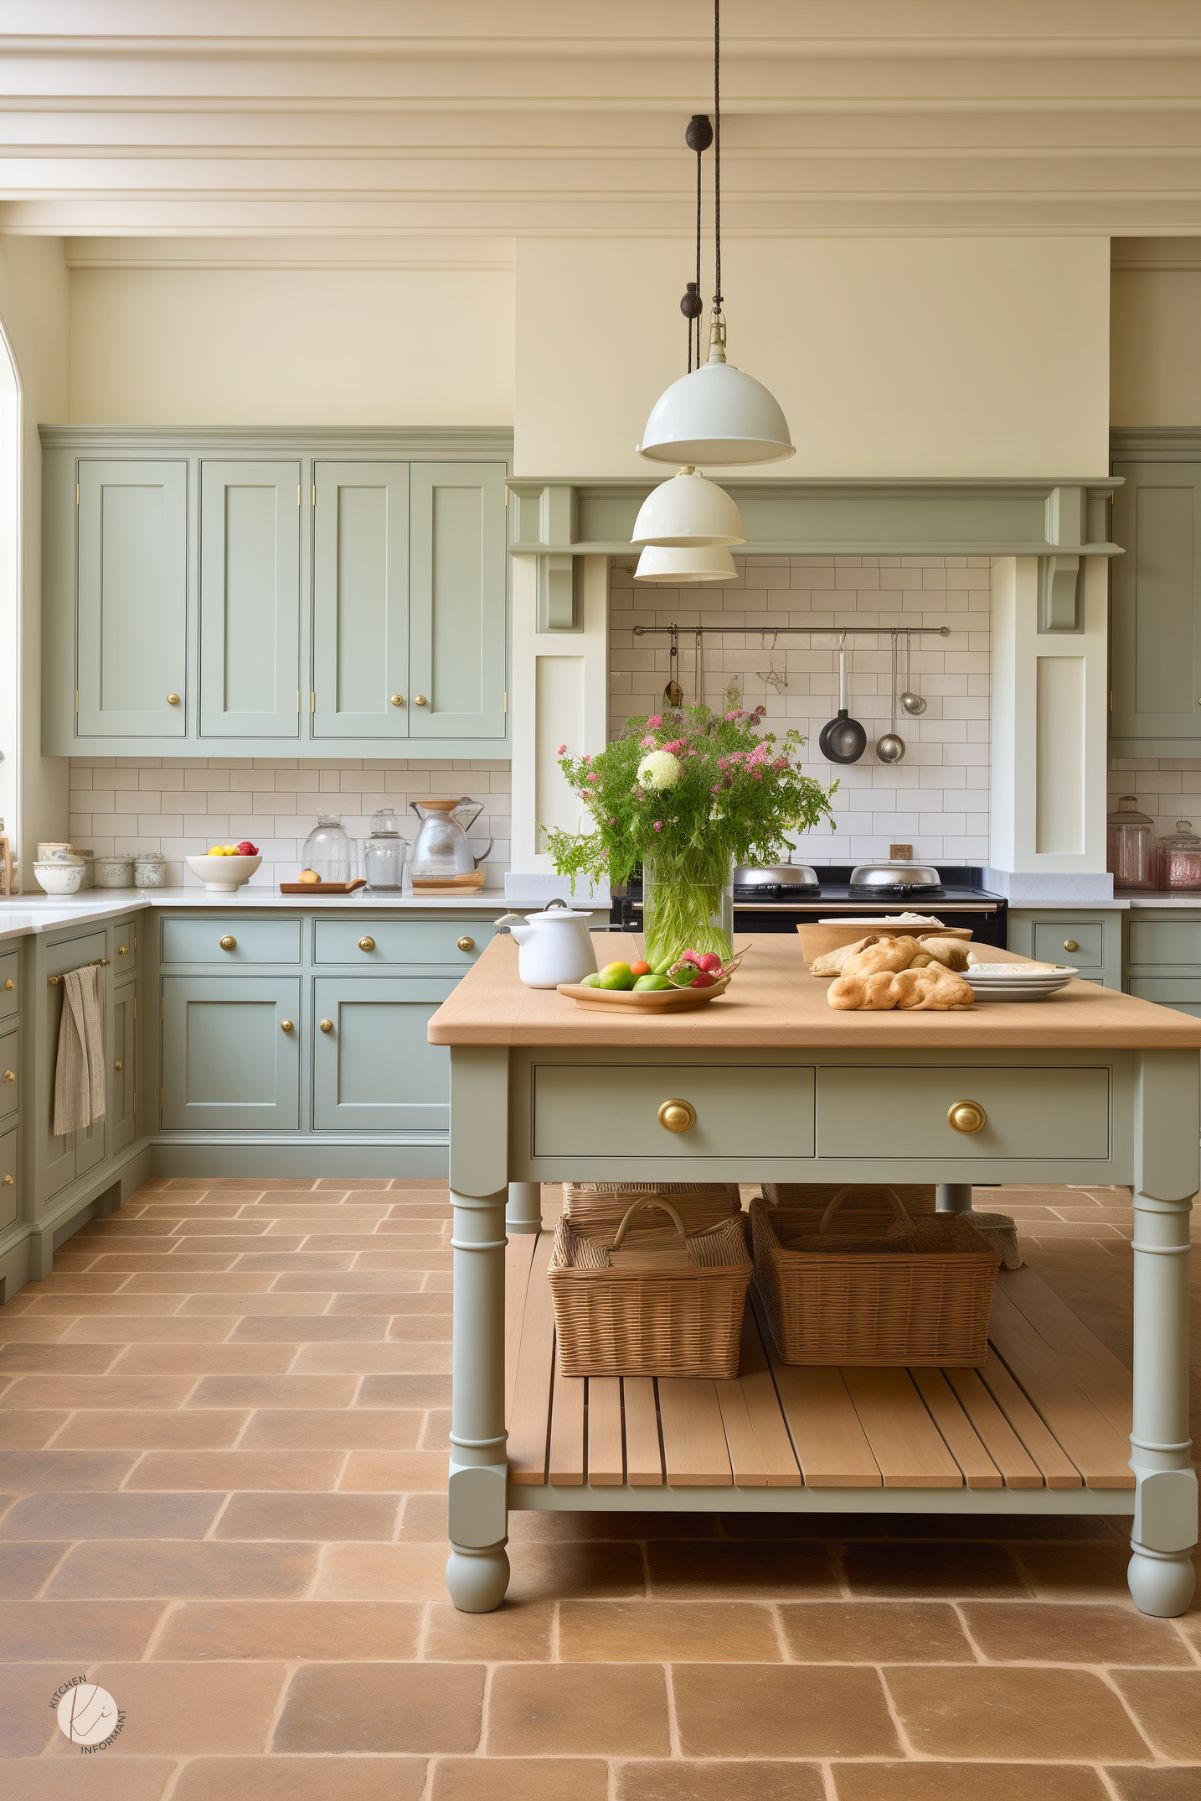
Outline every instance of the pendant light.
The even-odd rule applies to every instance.
[[[728,546],[746,543],[746,534],[738,508],[731,496],[690,466],[685,466],[677,475],[653,489],[641,505],[630,542],[661,547]]]
[[[638,450],[650,460],[683,464],[749,465],[780,460],[795,453],[782,408],[764,385],[726,361],[726,331],[721,284],[720,54],[720,0],[714,0],[714,197],[715,285],[707,362],[669,385],[652,409]]]
[[[737,580],[738,572],[730,551],[725,546],[701,546],[694,544],[684,548],[647,544],[641,552],[634,576],[636,582],[677,587],[727,583]]]

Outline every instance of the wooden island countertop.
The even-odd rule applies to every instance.
[[[1078,979],[1047,1001],[983,1003],[958,1011],[839,1011],[827,1004],[828,982],[810,976],[793,933],[750,935],[749,953],[726,994],[708,1007],[658,1016],[621,1008],[582,1007],[556,991],[523,987],[517,973],[517,946],[507,934],[496,937],[431,1018],[427,1036],[434,1045],[702,1048],[954,1051],[1083,1049],[1092,1050],[1201,1050],[1201,1019]],[[640,947],[633,936],[595,933],[599,964],[637,956]],[[1014,953],[988,948],[988,960],[1027,961]]]

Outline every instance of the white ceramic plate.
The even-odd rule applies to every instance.
[[[1062,990],[1058,988],[1019,989],[1009,986],[1002,990],[990,989],[973,989],[973,996],[976,1003],[995,1002],[1025,1002],[1040,1001],[1052,998]]]
[[[1040,981],[1069,979],[1078,973],[1076,967],[1067,965],[1037,966],[1008,963],[992,963],[981,961],[970,964],[965,974],[970,978],[1008,982],[1017,982],[1027,985]]]

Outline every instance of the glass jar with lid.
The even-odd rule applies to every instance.
[[[1201,891],[1201,837],[1193,831],[1189,820],[1181,819],[1176,822],[1175,830],[1156,842],[1154,860],[1154,878],[1157,887],[1170,891]]]
[[[404,867],[408,849],[408,839],[401,833],[399,817],[391,807],[383,807],[372,814],[372,831],[363,844],[363,872],[369,889],[383,891],[398,891],[402,888]]]
[[[1152,819],[1138,808],[1137,796],[1128,795],[1120,798],[1116,807],[1107,817],[1107,868],[1114,877],[1116,887],[1123,889],[1151,889],[1154,884],[1152,845]]]
[[[326,814],[319,814],[317,825],[306,838],[303,853],[303,867],[314,872],[322,883],[345,883],[351,880],[353,855],[351,842],[339,819]]]

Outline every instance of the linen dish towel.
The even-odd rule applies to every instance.
[[[106,1108],[102,969],[96,965],[86,965],[63,974],[64,999],[59,1031],[54,1094],[54,1135],[59,1136],[87,1126],[105,1115]]]

